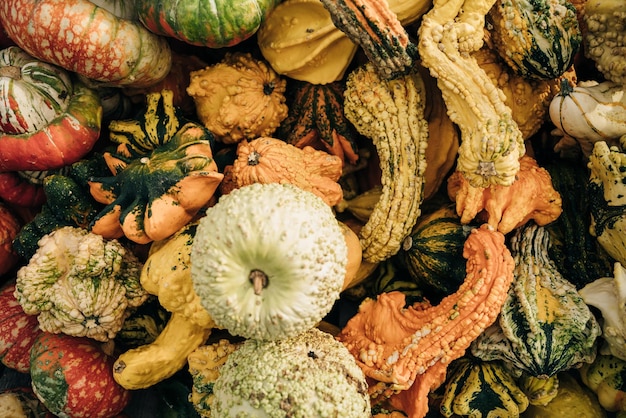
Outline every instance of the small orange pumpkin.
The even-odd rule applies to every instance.
[[[338,156],[307,146],[300,148],[275,138],[269,137],[261,137],[251,141],[243,141],[238,144],[237,151],[237,158],[228,172],[237,188],[254,183],[289,183],[311,192],[322,198],[328,205],[333,206],[341,201],[343,197],[343,191],[338,181],[342,173],[343,159]]]
[[[263,61],[253,58],[250,53],[226,53],[223,60],[214,65],[190,73],[190,82],[187,92],[195,102],[198,118],[220,141],[229,144],[236,143],[244,139],[250,140],[262,136],[272,135],[287,116],[288,111],[285,98],[286,80],[280,78],[276,72]]]

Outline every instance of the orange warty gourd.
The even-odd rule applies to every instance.
[[[510,186],[494,185],[487,187],[475,187],[458,171],[454,172],[448,180],[447,188],[449,197],[456,202],[456,210],[461,218],[461,222],[466,224],[479,217],[504,234],[508,233],[532,219],[539,225],[545,225],[557,219],[562,212],[562,202],[560,194],[554,189],[549,172],[537,164],[536,160],[526,155],[520,159],[520,169],[516,179]]]
[[[322,198],[328,205],[333,206],[341,201],[343,197],[343,191],[338,181],[342,173],[343,161],[340,157],[307,146],[302,149],[272,137],[261,137],[251,141],[243,141],[238,144],[237,151],[237,158],[229,171],[235,184],[240,187],[254,183],[289,183],[311,192]]]
[[[250,53],[227,53],[221,61],[214,65],[190,73],[190,82],[187,92],[195,102],[198,118],[220,141],[229,144],[236,143],[244,139],[250,140],[260,136],[272,135],[289,112],[285,103],[286,80],[282,78],[263,61],[255,58]]]
[[[444,383],[448,363],[462,356],[473,340],[495,321],[505,300],[509,286],[513,279],[514,261],[505,243],[504,235],[484,223],[480,228],[473,229],[465,242],[463,255],[466,259],[467,276],[458,291],[446,297],[435,307],[427,301],[417,302],[407,307],[405,295],[398,291],[378,294],[377,299],[367,298],[362,302],[356,315],[351,318],[337,337],[355,357],[368,379],[370,395],[374,404],[388,401],[396,408],[405,412],[411,418],[423,418],[428,410],[428,393]]]

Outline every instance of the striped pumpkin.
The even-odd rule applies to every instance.
[[[466,264],[463,254],[463,246],[471,228],[461,224],[460,217],[456,214],[454,206],[448,205],[436,209],[431,213],[423,216],[418,220],[411,233],[404,241],[398,256],[412,278],[426,290],[442,296],[455,292],[466,277]]]
[[[137,0],[136,5],[138,18],[150,31],[157,34],[174,38],[192,45],[219,48],[233,46],[251,37],[258,29],[270,11],[278,4],[280,0],[243,0],[234,2],[229,0],[208,0],[204,1],[176,0]]]
[[[0,131],[9,134],[19,134],[33,132],[46,126],[49,122],[63,113],[67,107],[72,95],[72,82],[70,78],[70,73],[57,66],[43,62],[33,57],[18,47],[12,46],[0,51],[0,99],[2,103],[0,107]]]

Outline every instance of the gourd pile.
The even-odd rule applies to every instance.
[[[619,0],[275,0],[198,2],[139,0],[2,0],[0,7],[0,357],[0,417],[182,417],[626,417],[626,3]]]

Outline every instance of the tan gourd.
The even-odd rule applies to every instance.
[[[385,80],[380,77],[372,64],[369,63],[352,71],[348,76],[344,98],[344,113],[361,134],[371,139],[375,146],[379,157],[381,172],[382,193],[366,223],[359,233],[363,250],[363,259],[373,263],[386,259],[398,252],[404,239],[410,232],[421,212],[420,206],[423,199],[424,175],[426,164],[426,151],[428,139],[428,124],[424,116],[425,98],[424,82],[416,70],[403,77],[392,80]]]
[[[258,30],[257,35],[259,49],[275,71],[291,78],[316,84],[325,84],[342,79],[357,51],[358,47],[352,40],[333,23],[331,14],[320,0],[285,0],[275,8]],[[388,0],[389,10],[396,14],[398,20],[405,26],[417,21],[432,5],[432,0]]]
[[[260,136],[270,135],[275,131],[286,116],[288,111],[285,101],[286,80],[283,79],[263,61],[255,58],[249,53],[234,52],[226,54],[224,58],[216,64],[190,73],[190,82],[187,92],[194,100],[199,119],[218,139],[225,143],[236,143],[244,139],[253,139]]]

